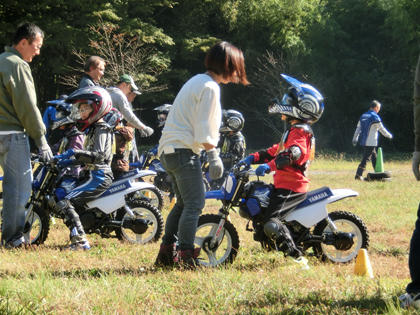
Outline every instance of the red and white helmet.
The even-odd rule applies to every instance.
[[[77,122],[78,129],[83,131],[91,125],[97,121],[105,115],[111,110],[112,106],[112,101],[110,96],[108,92],[103,88],[95,86],[92,86],[79,89],[72,93],[65,101],[72,104],[72,112],[71,116],[73,120]],[[87,103],[91,106],[93,110],[87,119],[82,120],[78,112],[79,106],[84,103]]]

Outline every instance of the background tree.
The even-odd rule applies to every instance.
[[[155,47],[142,42],[138,36],[118,32],[119,27],[110,23],[106,23],[100,19],[101,22],[99,26],[91,26],[90,31],[97,40],[89,39],[89,47],[106,60],[106,71],[104,77],[101,81],[101,85],[106,86],[116,85],[122,73],[129,73],[137,83],[141,91],[145,93],[161,91],[167,89],[167,85],[157,84],[157,77],[169,67],[169,60],[160,54]],[[63,76],[61,82],[66,85],[72,88],[77,88],[80,78],[80,69],[83,69],[84,64],[89,55],[81,51],[72,50],[79,67],[69,69],[76,74],[69,73]]]
[[[136,99],[135,107],[142,110],[141,117],[150,124],[154,122],[153,108],[164,103],[171,103],[182,85],[190,76],[204,71],[203,61],[206,50],[218,40],[227,40],[244,50],[251,86],[245,87],[232,85],[222,86],[222,103],[224,107],[240,110],[246,116],[245,132],[249,148],[262,148],[276,141],[283,128],[275,116],[271,117],[266,114],[267,106],[273,97],[281,97],[286,85],[278,77],[283,72],[310,83],[319,89],[326,98],[325,114],[314,128],[317,135],[318,148],[340,151],[354,150],[351,145],[351,137],[360,114],[365,111],[370,101],[375,98],[383,103],[382,115],[385,125],[395,134],[395,140],[382,142],[385,150],[412,151],[412,91],[413,71],[420,51],[419,0],[195,0],[183,1],[161,0],[91,0],[83,1],[43,0],[25,1],[7,0],[0,3],[0,44],[8,44],[18,22],[28,20],[40,25],[47,35],[41,55],[31,64],[37,87],[41,110],[45,101],[72,90],[59,81],[63,76],[76,75],[68,69],[81,69],[80,62],[73,54],[75,50],[87,55],[102,54],[111,61],[114,57],[99,50],[106,39],[105,26],[111,31],[108,40],[116,55],[119,50],[127,54],[124,60],[131,58],[130,64],[145,62],[130,68],[125,61],[115,62],[116,67],[107,67],[105,80],[111,82],[118,71],[131,71],[146,92]],[[128,50],[136,51],[137,47],[142,51],[140,61],[129,57]],[[156,142],[160,133],[149,141]]]

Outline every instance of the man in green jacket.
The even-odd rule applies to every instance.
[[[5,52],[0,55],[0,164],[3,170],[3,180],[2,245],[8,248],[22,247],[26,243],[23,233],[25,221],[25,205],[30,196],[31,190],[32,174],[28,136],[34,140],[39,149],[40,157],[46,160],[52,159],[52,153],[45,137],[46,129],[37,105],[36,93],[30,67],[28,63],[32,61],[33,57],[40,54],[40,49],[43,43],[44,33],[37,25],[26,23],[19,26],[14,36],[12,47],[5,47]]]

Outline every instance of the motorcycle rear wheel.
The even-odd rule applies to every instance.
[[[50,218],[44,209],[34,206],[31,213],[28,217],[26,223],[25,221],[24,234],[25,240],[34,245],[40,245],[44,243],[49,233],[50,225]]]
[[[357,256],[360,249],[363,248],[368,248],[369,242],[369,237],[367,228],[363,222],[359,217],[352,213],[344,211],[337,211],[329,213],[330,220],[332,220],[340,232],[345,232],[354,234],[354,243],[348,250],[339,250],[333,245],[328,245],[323,243],[315,244],[313,247],[315,255],[319,257],[324,261],[329,260],[335,263],[347,263],[353,260]],[[315,227],[313,234],[316,235],[321,236],[325,233],[331,233],[332,231],[328,225],[326,220],[321,220]]]
[[[121,227],[116,229],[116,234],[119,239],[130,243],[137,244],[143,244],[151,242],[155,242],[159,240],[163,232],[164,225],[164,221],[162,215],[158,209],[147,202],[136,199],[132,199],[127,202],[128,207],[132,210],[136,218],[139,218],[148,220],[152,223],[147,228],[146,232],[139,234],[135,232],[128,228]],[[116,218],[119,221],[123,221],[130,218],[129,214],[122,208],[118,210]]]
[[[219,243],[212,246],[210,244],[211,239],[215,234],[221,218],[219,215],[211,214],[207,214],[199,217],[194,243],[201,248],[200,255],[198,259],[201,265],[207,267],[213,267],[224,264],[231,263],[235,260],[239,247],[239,236],[233,224],[228,221],[225,222],[222,231],[223,235]]]

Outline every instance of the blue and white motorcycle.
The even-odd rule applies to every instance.
[[[105,238],[114,237],[131,243],[140,244],[156,241],[162,236],[164,221],[161,213],[157,208],[138,196],[142,196],[145,191],[155,188],[153,184],[135,180],[146,175],[154,175],[151,171],[143,171],[135,169],[114,181],[112,185],[98,198],[88,203],[88,209],[76,209],[86,233],[96,233]],[[60,194],[56,193],[58,188],[63,189],[63,183],[66,179],[66,170],[61,168],[55,163],[45,163],[40,161],[38,167],[34,172],[33,190],[32,195],[27,205],[27,216],[25,230],[25,237],[28,243],[41,244],[46,241],[50,228],[50,217],[62,218],[55,206],[58,201]],[[74,185],[72,181],[67,181],[68,185]]]
[[[218,214],[205,214],[200,216],[195,239],[195,244],[201,248],[199,260],[202,265],[212,267],[228,263],[232,263],[237,255],[240,245],[239,237],[236,229],[230,221],[229,215],[232,210],[239,209],[239,214],[249,221],[245,230],[253,232],[254,240],[260,242],[264,249],[281,251],[285,250],[282,239],[272,240],[265,235],[263,228],[265,222],[264,209],[268,204],[271,186],[261,181],[249,181],[250,176],[255,175],[255,171],[248,166],[238,164],[234,166],[222,186],[220,190],[206,192],[206,199],[215,199],[223,202]],[[308,192],[306,199],[295,208],[291,210],[282,212],[282,216],[278,218],[288,227],[295,243],[302,252],[306,254],[310,252],[323,260],[329,260],[336,263],[347,263],[357,256],[359,249],[369,247],[369,236],[368,231],[361,218],[352,213],[345,211],[336,211],[328,213],[326,205],[348,197],[356,197],[358,193],[349,189],[331,189],[326,186],[318,189]]]

